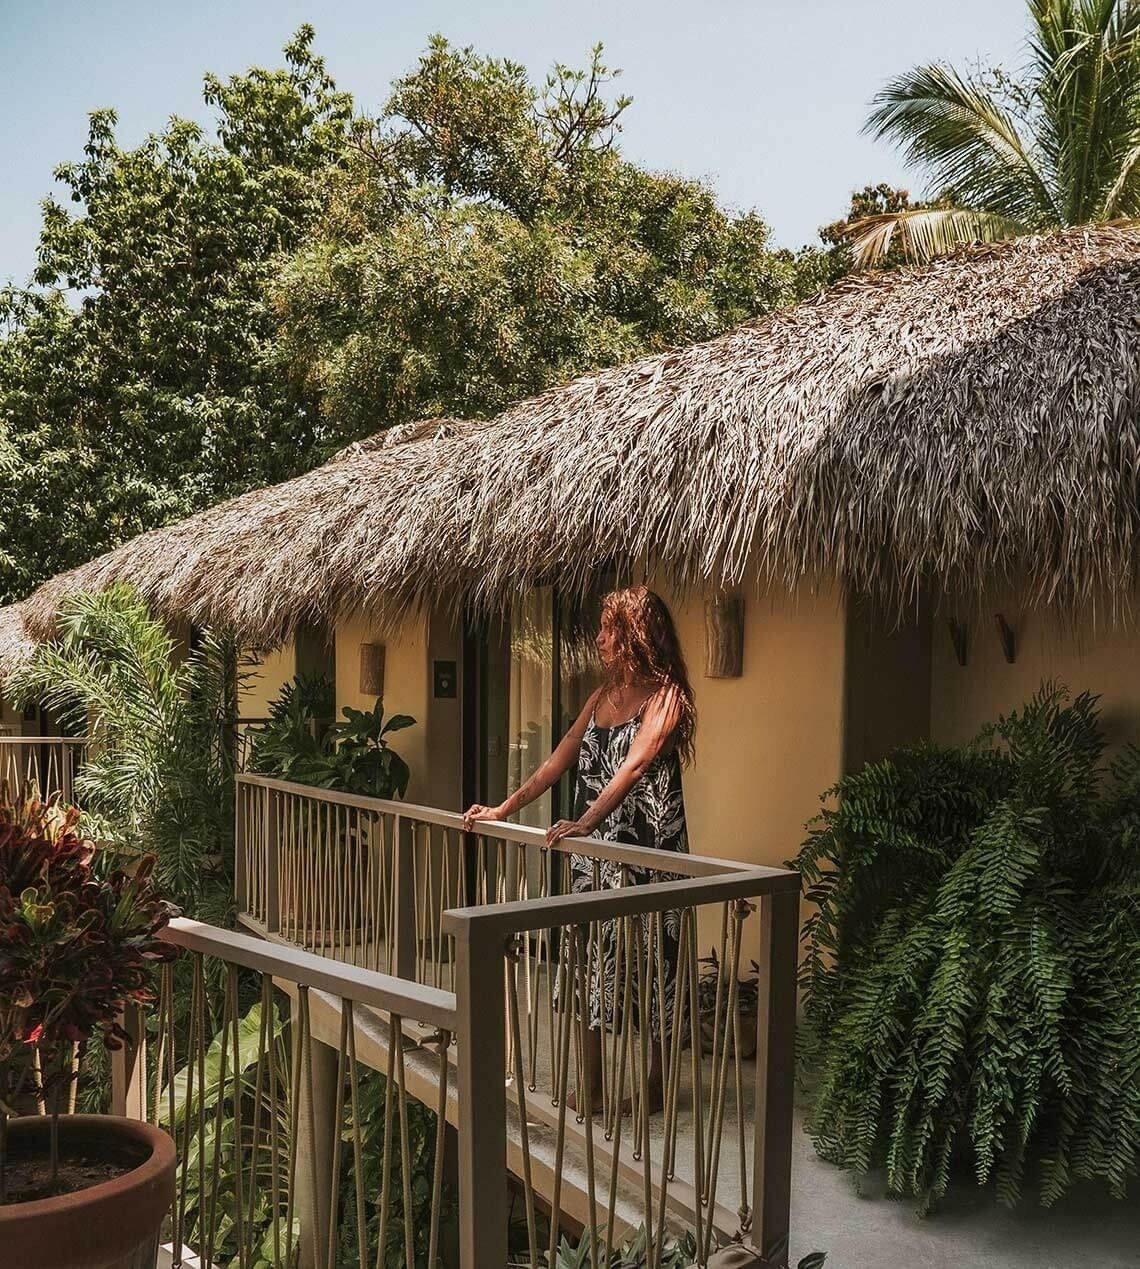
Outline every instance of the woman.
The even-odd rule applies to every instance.
[[[662,598],[642,585],[615,591],[604,597],[596,645],[604,670],[603,684],[590,696],[575,722],[549,758],[517,791],[496,807],[473,805],[465,814],[466,829],[480,821],[504,820],[548,791],[576,763],[578,770],[573,820],[558,820],[546,833],[547,843],[595,834],[608,841],[673,852],[689,850],[680,772],[692,759],[695,718],[693,696],[672,617]],[[596,1111],[601,1093],[601,1025],[615,1016],[616,975],[614,965],[613,922],[602,928],[602,970],[591,974],[590,998],[591,1096]],[[606,861],[600,863],[572,855],[572,889],[577,892],[594,890],[597,877],[604,888],[648,881],[653,874]],[[661,962],[665,975],[666,1024],[671,1013],[677,953],[676,914],[665,914]],[[651,1103],[661,1102],[660,1046],[652,1044],[653,1066],[649,1074]],[[652,993],[653,1030],[660,1032],[657,992]]]

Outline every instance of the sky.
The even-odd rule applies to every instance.
[[[392,80],[412,67],[431,33],[521,62],[540,80],[553,61],[584,65],[593,42],[604,42],[608,64],[624,69],[618,88],[635,99],[624,120],[623,151],[644,166],[707,179],[726,208],[758,210],[772,227],[775,244],[792,247],[815,240],[818,227],[845,215],[851,190],[882,181],[922,191],[889,147],[860,135],[871,97],[886,79],[917,64],[941,59],[962,66],[981,60],[1016,68],[1024,58],[1025,0],[777,0],[452,0],[196,0],[0,0],[0,281],[25,282],[34,265],[42,198],[53,190],[53,168],[62,161],[81,159],[88,111],[109,105],[118,112],[120,143],[135,144],[174,114],[210,122],[200,91],[204,71],[227,75],[255,65],[280,65],[280,48],[303,21],[312,22],[329,70],[364,110],[380,108]]]

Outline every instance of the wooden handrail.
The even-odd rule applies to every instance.
[[[711,856],[662,851],[607,841],[598,837],[568,837],[551,846],[547,845],[544,829],[501,821],[481,821],[470,835],[489,837],[564,854],[587,855],[593,859],[610,861],[646,871],[662,871],[690,877],[711,877],[726,874],[755,873],[756,867],[740,861]],[[347,806],[463,832],[465,824],[461,813],[401,801],[376,798],[283,781],[260,775],[245,773],[237,777],[238,783],[305,797],[335,805]],[[786,875],[785,870],[768,869],[764,871]]]
[[[26,736],[4,733],[0,733],[0,745],[45,745],[78,746],[88,743],[88,738],[39,736]]]
[[[715,877],[695,877],[578,893],[445,910],[442,915],[443,930],[454,935],[464,926],[476,924],[502,937],[549,927],[563,927],[670,910],[765,896],[799,893],[800,874],[773,868],[753,868]]]
[[[453,993],[327,958],[299,949],[185,918],[173,918],[158,937],[185,950],[217,957],[227,962],[363,1004],[454,1031],[457,1018],[456,999]]]

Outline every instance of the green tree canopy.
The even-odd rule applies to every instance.
[[[1017,78],[994,68],[967,73],[942,64],[919,67],[889,82],[878,95],[866,128],[875,136],[893,141],[941,194],[935,207],[888,210],[867,217],[855,226],[854,254],[861,263],[880,261],[899,237],[908,256],[923,260],[970,241],[1002,239],[1029,232],[1140,215],[1140,6],[1132,0],[1030,0],[1029,64]]]
[[[354,435],[407,419],[435,414],[484,415],[587,369],[619,362],[649,351],[706,338],[817,287],[813,253],[802,259],[769,248],[766,224],[755,214],[723,211],[706,185],[673,175],[650,173],[622,157],[616,142],[629,98],[608,95],[614,81],[598,47],[584,71],[557,65],[543,84],[533,84],[523,67],[434,40],[412,73],[397,82],[380,117],[357,122],[350,159],[334,179],[329,205],[316,234],[284,267],[275,286],[285,372],[296,391],[320,396],[329,427]]]
[[[0,341],[0,596],[15,598],[46,576],[133,535],[256,485],[291,474],[314,444],[316,411],[303,397],[284,388],[265,354],[276,329],[264,292],[279,255],[296,247],[322,206],[323,173],[340,160],[351,119],[351,99],[336,89],[312,47],[313,32],[306,26],[285,49],[285,67],[222,80],[206,76],[204,97],[218,115],[215,134],[177,117],[133,150],[117,144],[113,111],[93,112],[83,160],[56,169],[76,208],[46,199],[33,288],[0,295],[0,317],[7,333]]]
[[[622,157],[617,144],[628,98],[611,94],[613,77],[597,49],[585,71],[559,65],[537,86],[521,66],[434,40],[376,118],[358,117],[313,50],[313,31],[305,26],[285,49],[285,67],[205,82],[204,98],[217,115],[212,132],[179,118],[132,150],[117,143],[113,111],[95,111],[83,160],[57,169],[74,207],[47,200],[33,286],[0,296],[0,600],[19,598],[39,581],[141,532],[243,491],[310,468],[339,446],[393,423],[440,414],[481,416],[582,371],[714,334],[819,286],[823,253],[773,251],[758,215],[726,213],[703,183],[647,171]]]

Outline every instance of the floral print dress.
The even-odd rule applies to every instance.
[[[679,755],[674,747],[661,751],[621,802],[595,831],[604,840],[672,852],[689,852]],[[574,816],[581,817],[624,763],[643,719],[641,714],[615,727],[600,727],[592,715],[579,752]],[[589,977],[589,1027],[615,1026],[624,988],[624,977],[619,985],[616,960],[616,922],[601,922]],[[660,955],[655,951],[652,966],[646,966],[651,999],[651,1022],[654,1035],[660,1035],[660,993],[655,984],[658,969],[663,973],[666,1029],[672,1016],[678,952],[680,912],[670,910],[662,915]],[[598,861],[574,854],[571,860],[571,887],[576,893],[670,879],[670,874],[633,868],[611,861]],[[636,975],[632,985],[633,1015],[639,1017]]]

